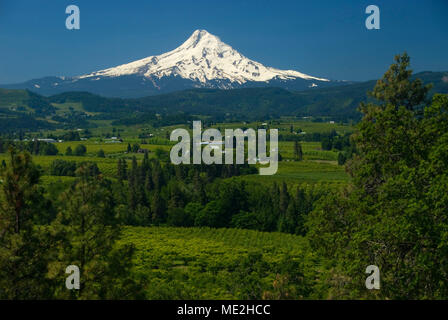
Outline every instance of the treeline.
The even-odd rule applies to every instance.
[[[19,130],[33,132],[31,131],[48,130],[53,130],[57,127],[53,124],[46,121],[41,120],[37,120],[33,115],[23,114],[17,114],[13,116],[0,117],[0,133],[3,134],[14,133]]]
[[[84,168],[85,172],[86,172],[91,176],[97,176],[101,174],[100,170],[95,162],[87,161],[80,162],[57,159],[52,162],[49,170],[49,174],[53,176],[64,176],[75,177],[80,168]]]
[[[30,108],[34,109],[36,117],[37,116],[45,116],[55,114],[56,110],[47,99],[39,95],[28,90],[26,90],[28,95],[28,99],[27,99],[23,102],[28,105]]]
[[[2,140],[0,137],[0,153],[6,153],[10,147],[11,147],[20,151],[26,151],[33,155],[58,155],[58,149],[54,144],[43,141],[40,141],[36,139],[32,141],[20,141]]]
[[[351,134],[346,134],[342,136],[338,135],[334,129],[329,132],[316,132],[303,134],[299,134],[285,133],[281,132],[278,137],[279,141],[293,141],[316,142],[320,142],[327,141],[332,140],[330,141],[341,139],[345,139],[344,137],[348,138]],[[325,150],[331,150],[331,145],[329,149]]]
[[[135,156],[131,162],[124,159],[118,159],[117,172],[118,182],[115,186],[113,196],[116,200],[118,213],[121,222],[128,225],[141,226],[161,225],[190,227],[195,226],[244,228],[265,231],[277,231],[295,234],[305,234],[304,227],[305,216],[313,209],[313,203],[326,192],[325,188],[317,188],[307,189],[300,187],[289,189],[285,183],[272,185],[267,187],[259,184],[248,184],[243,181],[228,178],[257,173],[257,169],[246,164],[242,165],[173,165],[168,162],[161,161],[157,158],[150,159],[147,152],[139,165]],[[49,173],[54,176],[75,176],[78,169],[82,167],[92,175],[102,174],[95,163],[68,161],[57,159],[50,166]]]
[[[127,113],[127,115],[119,119],[112,122],[112,125],[128,125],[144,124],[142,123],[148,124],[155,128],[173,125],[178,124],[184,124],[192,121],[197,119],[197,118],[185,113],[178,112],[180,113],[166,114],[161,114],[153,112],[137,112],[130,116]]]
[[[221,179],[247,174],[252,174],[257,172],[256,168],[246,165],[180,165],[176,166],[169,163],[162,165],[158,159],[149,160],[146,156],[140,165],[133,159],[129,169],[125,159],[118,160],[118,176],[121,183],[121,215],[125,224],[145,226],[156,225],[182,226],[186,227],[195,226],[248,228],[263,231],[278,231],[299,234],[304,234],[303,224],[304,218],[310,211],[315,200],[321,195],[317,192],[311,193],[301,189],[289,190],[284,183],[280,185],[274,184],[270,189],[260,185],[249,185],[243,181],[231,179]]]
[[[351,140],[351,134],[346,134],[342,136],[338,135],[333,130],[329,135],[322,139],[321,144],[322,150],[333,150],[338,151],[338,165],[344,165],[347,161],[353,157],[356,152],[356,148],[355,144]]]
[[[46,98],[52,103],[56,103],[61,104],[71,102],[81,102],[83,106],[83,109],[89,112],[97,112],[114,113],[126,110],[129,106],[125,100],[117,98],[107,98],[103,97],[87,92],[67,92],[56,95]]]

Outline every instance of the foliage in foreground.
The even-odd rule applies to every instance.
[[[446,299],[448,295],[448,129],[448,97],[444,95],[435,95],[431,104],[426,106],[422,112],[420,106],[426,103],[425,98],[429,88],[424,86],[418,80],[410,82],[409,58],[406,54],[396,57],[396,61],[377,84],[372,94],[382,102],[378,105],[362,105],[364,116],[354,137],[358,154],[348,163],[347,168],[354,182],[342,192],[332,194],[325,198],[309,217],[307,224],[311,245],[325,261],[328,297],[408,299]],[[373,264],[378,266],[381,272],[381,290],[366,291],[364,285],[366,267]]]
[[[45,200],[42,189],[38,186],[39,171],[34,165],[28,153],[17,153],[11,148],[9,165],[1,170],[0,183],[0,299],[40,299],[63,298],[96,299],[111,299],[139,297],[139,287],[130,276],[129,268],[134,249],[131,245],[116,249],[115,243],[121,234],[110,209],[113,204],[107,183],[98,183],[98,176],[93,175],[88,166],[78,168],[79,180],[61,196],[63,205],[55,208],[52,202]],[[64,288],[65,268],[70,265],[76,265],[80,268],[83,284],[80,290],[70,291]]]

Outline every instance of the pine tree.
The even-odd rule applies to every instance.
[[[135,186],[138,182],[139,175],[138,168],[137,158],[134,156],[133,156],[131,164],[131,168],[129,176],[130,185]]]
[[[49,261],[51,245],[50,236],[40,228],[35,226],[33,220],[42,213],[41,204],[44,198],[43,191],[38,187],[39,171],[32,162],[31,156],[27,153],[17,153],[11,147],[10,152],[10,162],[8,166],[1,169],[0,182],[0,299],[23,299],[52,298],[51,284],[47,276],[47,266]]]
[[[295,224],[296,224],[294,232],[296,234],[305,235],[305,222],[307,214],[311,211],[311,207],[307,198],[307,196],[304,190],[299,186],[297,186],[296,191],[294,198],[295,207],[296,211],[296,220]]]
[[[162,222],[163,222],[165,210],[163,201],[159,192],[156,190],[153,195],[151,205],[152,219],[153,223],[158,224]]]
[[[296,161],[302,161],[303,159],[303,154],[302,147],[299,141],[295,140],[294,143],[294,156]]]
[[[120,228],[114,210],[115,203],[110,184],[107,180],[102,180],[97,177],[92,177],[79,172],[80,180],[61,196],[61,206],[59,215],[51,227],[55,230],[59,230],[65,234],[66,240],[59,254],[60,259],[52,265],[52,269],[57,270],[50,274],[55,278],[63,276],[58,270],[68,265],[75,265],[80,268],[81,290],[71,290],[61,289],[56,292],[57,298],[102,299],[120,299],[139,295],[139,286],[131,279],[130,274],[131,261],[134,250],[133,246],[126,246],[118,248],[114,245],[120,236]],[[79,171],[88,170],[80,166]]]
[[[140,175],[139,174],[138,166],[136,157],[134,156],[132,159],[132,163],[128,178],[129,184],[129,208],[134,211],[137,207],[137,206],[140,202],[138,191],[138,185],[139,181],[138,180]]]
[[[147,176],[150,171],[150,164],[148,154],[148,152],[146,152],[145,151],[144,156],[142,163],[140,167],[140,176],[139,180],[141,184],[141,185],[145,185]]]
[[[128,168],[126,159],[122,159],[122,164],[121,168],[122,170],[121,175],[123,180],[127,180],[128,178]]]
[[[153,190],[153,185],[151,172],[149,169],[146,174],[145,183],[145,189],[148,193],[149,192]]]
[[[344,152],[339,152],[338,155],[338,165],[344,165],[347,160],[346,156],[345,156]]]
[[[194,170],[193,183],[194,189],[195,191],[193,196],[193,200],[198,203],[205,205],[207,201],[207,196],[205,190],[204,184],[201,179],[199,172],[196,170]]]
[[[395,61],[386,72],[380,80],[378,80],[372,92],[368,93],[373,97],[384,103],[382,105],[383,109],[388,103],[397,109],[402,106],[409,110],[414,110],[414,108],[424,102],[428,93],[432,86],[433,85],[426,85],[425,87],[420,79],[411,80],[412,70],[409,69],[410,63],[410,56],[406,53],[395,56]]]
[[[125,159],[120,159],[122,158],[118,159],[117,170],[117,171],[118,180],[121,182],[128,179],[127,170],[127,164]]]
[[[148,152],[146,152],[145,151],[144,156],[141,167],[142,169],[142,173],[143,171],[144,175],[146,175],[146,171],[149,170],[150,167],[149,158]]]
[[[103,149],[100,149],[98,152],[97,156],[101,158],[105,158],[105,153]]]
[[[290,197],[288,191],[287,186],[285,182],[283,182],[280,189],[279,203],[279,207],[280,211],[282,214],[286,213],[287,208],[290,200]]]
[[[364,114],[353,137],[357,152],[346,166],[352,177],[351,184],[341,192],[332,192],[320,201],[307,219],[308,238],[311,246],[322,258],[327,266],[326,276],[336,280],[331,291],[332,297],[378,299],[445,299],[448,295],[448,281],[445,275],[448,268],[447,243],[448,173],[448,96],[435,94],[432,104],[421,111],[420,106],[425,102],[428,89],[420,80],[412,80],[408,55],[395,57],[395,62],[376,85],[372,93],[380,104],[362,104],[361,109]],[[369,264],[378,266],[381,273],[381,290],[365,290],[365,275],[360,274]]]
[[[152,179],[154,186],[154,187],[156,190],[160,190],[164,184],[164,180],[162,168],[159,161],[157,160],[156,159],[153,163],[152,174]]]
[[[122,175],[123,169],[122,159],[120,159],[122,158],[118,159],[117,168],[117,176],[119,181],[122,182],[124,180]]]

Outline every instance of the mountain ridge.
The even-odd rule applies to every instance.
[[[28,130],[61,127],[79,128],[89,126],[85,112],[96,115],[93,120],[112,120],[117,124],[143,124],[149,121],[154,124],[160,123],[171,124],[187,123],[192,116],[199,115],[209,116],[214,121],[242,121],[274,119],[283,116],[288,116],[324,118],[339,121],[359,120],[362,115],[357,109],[361,102],[374,101],[365,94],[375,86],[376,79],[365,82],[303,91],[289,91],[282,88],[243,88],[230,90],[212,89],[191,89],[139,98],[127,99],[100,96],[89,92],[67,92],[48,97],[44,97],[25,90],[16,90],[0,89],[0,132],[21,129]],[[448,94],[448,72],[425,72],[413,74],[412,79],[419,78],[426,84],[433,83],[433,88],[429,94],[440,93]],[[70,118],[58,116],[55,112],[61,104],[69,105],[72,103],[77,104],[81,107]],[[51,119],[49,121],[37,119]]]
[[[16,84],[0,85],[9,89],[26,89],[46,96],[69,91],[87,91],[105,96],[128,98],[134,98],[194,88],[209,88],[228,89],[275,86],[291,90],[302,90],[351,83],[312,76],[293,70],[283,70],[265,66],[260,63],[246,57],[233,48],[205,30],[197,29],[187,40],[174,50],[158,55],[148,57],[128,63],[82,75],[73,77],[45,77]]]

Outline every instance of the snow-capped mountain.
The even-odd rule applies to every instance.
[[[25,88],[41,94],[49,95],[66,91],[87,91],[107,96],[130,97],[137,97],[192,88],[214,88],[225,89],[249,87],[275,86],[293,90],[304,90],[310,88],[329,86],[339,82],[311,76],[294,70],[281,70],[265,66],[244,56],[236,50],[205,30],[196,30],[184,43],[175,49],[163,54],[149,57],[129,63],[79,76],[75,77],[48,77],[29,81],[22,84],[4,86],[10,88]]]
[[[134,62],[103,70],[79,77],[81,79],[96,77],[117,77],[125,75],[139,75],[149,78],[155,77],[159,79],[163,77],[172,76],[176,76],[205,84],[210,81],[215,80],[227,80],[233,83],[243,84],[249,81],[267,81],[277,78],[283,80],[289,80],[299,78],[308,80],[329,81],[329,80],[310,76],[293,70],[281,70],[268,67],[247,58],[231,47],[223,42],[216,36],[211,34],[205,30],[196,30],[181,46],[169,52],[156,56],[151,56]]]

